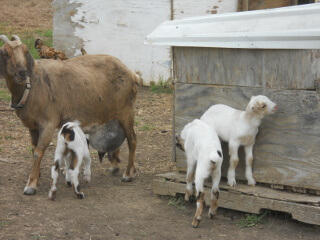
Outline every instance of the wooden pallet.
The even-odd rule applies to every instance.
[[[251,213],[259,214],[261,209],[266,209],[290,213],[294,219],[306,223],[320,225],[320,196],[311,195],[305,194],[293,193],[285,191],[273,189],[267,187],[259,186],[251,187],[243,184],[239,184],[235,187],[229,187],[223,180],[220,185],[220,190],[219,207],[221,207]],[[185,174],[179,173],[158,174],[153,181],[153,192],[158,195],[176,196],[178,194],[184,194],[186,189]],[[211,191],[211,185],[209,182],[205,184],[205,199],[206,203],[210,203]]]

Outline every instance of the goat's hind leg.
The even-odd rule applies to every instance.
[[[136,170],[134,164],[135,163],[136,145],[137,144],[136,135],[134,131],[134,117],[133,119],[134,114],[132,112],[132,117],[126,117],[124,122],[120,121],[121,124],[125,133],[128,142],[129,150],[129,156],[127,168],[124,174],[123,173],[123,177],[122,181],[129,182],[133,180]]]
[[[79,181],[78,180],[79,170],[82,162],[83,156],[78,156],[76,153],[71,160],[70,167],[68,170],[69,171],[69,175],[71,178],[71,182],[74,192],[79,200],[84,198],[84,193],[80,191]]]
[[[193,183],[195,171],[196,165],[196,161],[190,161],[192,160],[188,158],[187,167],[187,176],[186,174],[187,187],[185,196],[185,200],[188,201],[189,201],[191,195],[192,196],[193,194]]]
[[[60,164],[60,160],[58,159],[56,159],[54,164],[55,165],[51,167],[51,171],[52,183],[51,188],[49,192],[49,197],[51,200],[55,200],[56,196],[57,188],[56,186],[59,173]]]
[[[205,196],[203,184],[204,184],[204,180],[205,180],[207,176],[203,176],[202,174],[198,174],[196,171],[195,181],[196,193],[196,197],[197,201],[196,206],[197,206],[195,215],[193,220],[192,225],[195,228],[197,228],[200,223],[200,222],[202,219],[202,215],[204,204],[204,196]]]
[[[109,169],[112,174],[115,174],[120,171],[118,170],[120,169],[119,166],[120,161],[121,161],[119,157],[120,153],[120,148],[116,149],[113,153],[108,153],[108,158],[111,164],[111,167]]]
[[[220,166],[214,166],[215,168],[212,172],[211,174],[212,180],[211,200],[211,205],[209,209],[208,216],[209,218],[213,218],[216,214],[218,206],[219,192],[219,187],[221,176],[221,163]]]
[[[91,178],[91,159],[89,151],[86,151],[84,158],[84,173],[83,180],[86,182],[90,182]]]

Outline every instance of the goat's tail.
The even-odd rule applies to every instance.
[[[133,72],[134,78],[135,83],[139,86],[142,86],[143,84],[143,80],[141,76],[142,76],[142,73],[140,71],[136,71],[134,74]]]
[[[213,160],[210,161],[214,164],[216,164],[216,162],[222,162],[223,160],[223,156],[222,151],[218,150],[216,150],[216,158],[215,156]]]
[[[82,46],[81,51],[82,55],[87,55],[87,52]]]

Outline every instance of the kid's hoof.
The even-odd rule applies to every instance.
[[[209,211],[208,216],[208,218],[213,219],[216,215],[216,213],[214,212]]]
[[[49,193],[49,197],[52,201],[55,200],[56,196],[56,191],[50,191]]]
[[[77,195],[78,200],[79,199],[83,199],[84,197],[84,193],[80,193],[78,194]]]
[[[197,228],[198,227],[201,220],[195,219],[194,219],[192,223],[192,227]]]
[[[83,180],[87,183],[89,183],[91,179],[91,175],[84,175]]]
[[[25,195],[34,195],[36,193],[36,189],[35,189],[31,187],[25,187],[24,192]]]
[[[249,186],[255,186],[256,184],[255,180],[251,179],[253,180],[249,180],[248,183]]]

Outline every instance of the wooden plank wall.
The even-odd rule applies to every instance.
[[[214,84],[234,86],[245,86],[278,89],[314,89],[314,81],[320,78],[320,50],[263,50],[241,49],[203,48],[174,47],[174,75],[178,82],[187,83],[210,84]]]
[[[239,0],[238,3],[238,11],[258,10],[263,9],[277,8],[281,7],[285,7],[295,5],[297,5],[298,1],[299,0],[276,0],[278,1],[270,0]]]
[[[285,66],[276,55],[273,62],[266,62],[262,65],[254,65],[255,62],[259,62],[260,57],[265,57],[271,55],[263,50],[250,50],[254,52],[249,55],[249,50],[211,49],[174,48],[175,62],[174,70],[177,81],[175,95],[175,132],[179,133],[185,124],[200,116],[213,104],[222,103],[244,111],[252,95],[265,95],[279,105],[279,110],[276,114],[268,116],[264,119],[259,129],[254,150],[254,176],[257,182],[290,186],[294,187],[320,190],[320,184],[319,179],[320,171],[320,95],[314,90],[286,90],[286,88],[293,89],[297,86],[301,88],[310,89],[314,88],[314,80],[320,76],[319,66],[314,69],[314,60],[319,61],[319,57],[313,58],[316,51],[311,51],[291,53],[289,55],[310,55],[309,63],[305,60],[299,60],[299,65],[304,61],[304,65],[295,73],[303,77],[304,82],[298,81],[288,70],[288,78],[283,78],[281,86],[277,80],[279,75],[286,76],[280,68]],[[246,68],[261,68],[258,78],[266,78],[259,82],[247,77],[244,70],[235,73],[236,69],[245,68],[244,62],[248,62]],[[181,151],[176,148],[175,153],[178,169],[184,171],[186,166],[185,157]],[[243,151],[241,148],[240,163],[237,169],[237,179],[244,179],[244,166]],[[223,176],[226,177],[226,172],[228,165],[228,153],[225,145],[224,152]],[[261,84],[268,81],[266,77],[273,74],[272,85]],[[202,64],[209,65],[220,62],[219,67],[211,67],[205,68]],[[287,68],[293,69],[294,62],[290,64],[291,59],[286,60]],[[193,58],[182,58],[186,56],[192,51]],[[223,54],[223,50],[234,55],[234,59],[228,54]],[[241,54],[255,56],[247,59]],[[212,59],[211,56],[218,56],[220,52],[219,59]],[[275,86],[280,89],[271,89],[270,85]],[[242,59],[237,65],[235,59]],[[229,62],[225,60],[224,55],[228,56]],[[286,54],[284,50],[279,55]],[[278,66],[274,61],[280,61]],[[246,87],[234,86],[236,85],[243,85]],[[206,77],[211,73],[211,78]],[[271,49],[271,54],[275,53]]]

